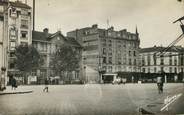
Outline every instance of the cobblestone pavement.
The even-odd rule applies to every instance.
[[[88,84],[86,85],[55,85],[49,86],[49,93],[43,92],[44,86],[23,86],[24,89],[31,89],[35,92],[27,94],[3,95],[0,96],[0,115],[123,115],[132,114],[134,115],[138,113],[138,107],[142,107],[150,111],[159,112],[161,106],[163,105],[164,99],[166,96],[171,95],[177,93],[176,91],[182,88],[184,84],[164,84],[164,94],[158,94],[157,88],[156,84],[136,84],[116,85],[106,84],[108,85],[92,84]]]

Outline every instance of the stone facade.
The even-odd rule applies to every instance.
[[[139,54],[138,50],[140,41],[138,32],[134,33],[127,32],[126,29],[118,31],[115,31],[113,27],[106,29],[102,29],[98,28],[98,25],[92,25],[92,27],[88,27],[80,29],[77,29],[73,31],[67,33],[67,36],[72,37],[73,37],[83,46],[83,50],[82,54],[83,58],[83,73],[87,82],[97,83],[103,81],[108,81],[110,82],[116,78],[118,72],[139,72],[138,62]]]
[[[184,64],[184,54],[183,50],[184,48],[179,46],[174,46],[170,48],[166,51],[160,55],[160,52],[165,51],[163,50],[167,47],[153,46],[155,47],[144,48],[140,49],[140,60],[141,72],[144,73],[151,74],[155,73],[156,74],[160,73],[164,73],[169,76],[168,77],[167,79],[170,81],[172,81],[176,78],[173,78],[180,75],[181,79],[180,77],[180,81],[182,78],[181,74],[183,74]]]
[[[0,58],[1,60],[0,62],[2,67],[3,66],[7,68],[5,69],[9,72],[8,73],[16,74],[14,59],[14,55],[15,47],[21,44],[31,44],[32,42],[32,19],[32,10],[30,6],[19,1],[13,2],[7,1],[5,0],[0,2],[0,26],[1,30],[0,35],[0,45],[1,43],[0,50],[1,50],[0,53],[1,53],[3,57]]]

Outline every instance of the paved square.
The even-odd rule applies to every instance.
[[[183,88],[183,84],[164,84],[164,94],[158,94],[157,88],[157,84],[135,84],[117,85],[105,84],[107,85],[93,84],[89,84],[85,85],[55,85],[49,86],[49,93],[43,92],[44,86],[22,86],[18,87],[26,90],[31,89],[35,92],[27,94],[0,95],[0,115],[117,115],[134,114],[138,114],[138,107],[143,107],[151,111],[159,112],[160,108],[164,102],[164,98],[169,95],[175,94],[179,89]]]

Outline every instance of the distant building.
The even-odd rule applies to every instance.
[[[7,1],[9,0],[3,0],[5,1],[0,1],[0,30],[1,28],[0,35],[0,66],[6,67],[6,70],[9,72],[7,73],[16,74],[16,68],[15,70],[14,55],[15,47],[21,44],[31,44],[32,42],[32,32],[31,34],[32,26],[32,10],[30,6],[19,1],[13,2]]]
[[[168,49],[163,53],[159,53],[166,49],[166,47],[156,46],[153,47],[145,48],[140,49],[140,60],[141,72],[146,74],[148,79],[152,79],[156,77],[155,75],[159,73],[163,73],[165,74],[167,78],[166,80],[170,82],[174,81],[176,78],[181,81],[183,79],[184,65],[184,48],[179,46],[174,46]]]
[[[42,31],[44,32],[34,31],[32,32],[33,36],[32,34],[33,39],[32,44],[38,51],[41,55],[44,61],[44,64],[40,68],[36,70],[32,70],[32,76],[38,76],[38,83],[44,83],[44,79],[47,77],[51,77],[52,78],[56,77],[56,74],[52,69],[50,64],[53,53],[55,53],[59,47],[60,46],[64,44],[65,44],[69,45],[78,50],[80,55],[81,55],[81,50],[82,48],[80,44],[73,38],[66,37],[62,35],[60,31],[56,31],[58,32],[52,34],[50,33],[49,32],[48,28],[46,28]],[[70,80],[79,80],[83,79],[81,78],[82,74],[81,67],[80,65],[80,68],[77,70],[71,73],[72,79]],[[81,63],[79,64],[81,65]],[[57,79],[59,79],[58,77]]]
[[[139,72],[139,68],[138,63],[139,53],[138,51],[140,42],[139,35],[136,28],[136,33],[132,33],[128,32],[127,31],[126,29],[118,31],[115,31],[113,27],[106,29],[101,29],[97,27],[99,26],[95,24],[90,27],[79,29],[74,30],[67,33],[67,36],[72,37],[73,37],[83,46],[83,50],[82,54],[83,58],[83,74],[85,77],[85,81],[95,83],[104,81],[105,82],[111,82],[116,79],[117,76],[119,72],[124,73],[128,73]],[[122,77],[126,77],[124,76],[119,76]]]

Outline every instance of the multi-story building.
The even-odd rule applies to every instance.
[[[184,60],[184,54],[183,50],[184,48],[179,46],[174,46],[170,48],[163,47],[157,46],[153,46],[155,47],[144,48],[140,49],[140,62],[141,72],[146,74],[142,75],[147,78],[145,79],[152,79],[156,78],[159,73],[164,73],[165,77],[168,77],[164,79],[168,81],[168,82],[177,81],[177,80],[181,81],[183,78]]]
[[[0,59],[2,60],[1,63],[4,63],[0,65],[7,68],[5,69],[9,72],[7,73],[11,73],[15,74],[16,69],[15,71],[14,55],[15,47],[21,44],[31,44],[32,42],[32,10],[30,6],[19,1],[13,2],[12,2],[8,0],[2,0],[4,1],[0,1],[0,29],[1,27],[0,34],[0,49],[1,47],[0,55],[4,57],[1,57]]]
[[[83,74],[85,77],[86,82],[95,82],[95,83],[103,81],[106,82],[112,82],[117,77],[118,73],[119,72],[124,73],[128,73],[139,72],[139,68],[138,63],[139,53],[138,51],[140,42],[139,37],[139,35],[136,28],[136,33],[132,33],[128,32],[127,31],[126,29],[118,31],[115,31],[113,27],[106,29],[101,29],[97,27],[99,26],[95,24],[90,27],[79,29],[74,30],[67,33],[67,36],[72,37],[73,37],[83,46],[83,50],[82,54],[83,58]]]
[[[51,67],[50,63],[52,59],[53,55],[61,45],[66,44],[71,46],[77,50],[79,54],[80,55],[81,55],[81,51],[82,47],[81,46],[74,38],[68,37],[63,36],[60,31],[58,31],[55,33],[51,34],[47,28],[46,28],[42,31],[44,32],[34,31],[32,33],[33,39],[32,44],[38,51],[41,55],[44,61],[43,66],[38,69],[33,70],[32,73],[33,76],[37,76],[38,78],[38,83],[43,83],[45,78],[49,78],[49,77],[53,79],[57,79],[57,83],[59,81],[62,76],[58,77],[56,77],[56,75]],[[69,80],[82,80],[82,75],[81,66],[76,71],[74,71],[70,74],[72,78]],[[80,66],[81,64],[81,62],[80,61]]]

